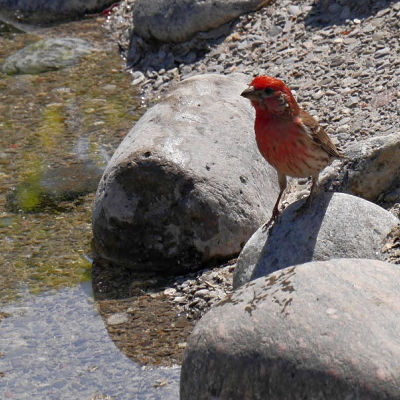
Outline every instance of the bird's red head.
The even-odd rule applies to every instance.
[[[280,115],[285,113],[296,114],[299,112],[299,108],[289,88],[280,80],[276,78],[268,76],[256,76],[249,85],[249,88],[243,91],[241,95],[249,99],[257,111],[267,112],[271,114],[275,114]]]

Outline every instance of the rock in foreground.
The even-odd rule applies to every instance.
[[[298,208],[303,204],[304,200],[293,204],[283,211],[270,231],[263,232],[261,227],[247,243],[240,255],[234,274],[233,285],[236,288],[249,281],[269,274],[275,271],[286,267],[311,261],[322,261],[334,258],[355,258],[384,259],[382,252],[383,243],[389,232],[400,222],[397,218],[387,211],[376,205],[363,199],[343,193],[322,193],[313,199],[310,209],[297,213]]]
[[[214,75],[201,75],[183,81],[161,102],[146,112],[120,145],[106,169],[98,189],[93,212],[93,228],[95,249],[100,256],[118,264],[124,264],[137,269],[171,272],[186,272],[217,259],[229,258],[239,253],[243,245],[271,211],[277,192],[276,173],[260,156],[256,147],[253,128],[254,116],[250,105],[240,97],[240,93],[247,85],[249,78],[243,75],[224,76]]]
[[[327,262],[314,262],[287,268],[247,284],[213,309],[200,320],[189,338],[181,372],[181,400],[203,400],[214,398],[221,400],[264,399],[322,399],[336,400],[351,399],[397,399],[400,392],[400,342],[398,332],[398,321],[400,298],[400,270],[398,266],[379,261],[359,259],[338,259]]]

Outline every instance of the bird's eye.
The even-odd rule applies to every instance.
[[[264,93],[268,96],[271,96],[274,92],[274,90],[268,87],[264,89]]]

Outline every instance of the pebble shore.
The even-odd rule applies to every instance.
[[[173,83],[197,74],[242,72],[249,75],[249,80],[257,74],[267,74],[278,77],[288,83],[301,106],[318,119],[326,130],[343,149],[347,144],[372,136],[398,132],[400,125],[400,97],[398,73],[400,62],[400,3],[384,1],[351,2],[340,0],[335,3],[325,2],[283,0],[272,4],[257,12],[239,17],[237,21],[210,32],[200,33],[191,40],[182,44],[164,44],[149,49],[139,63],[132,68],[133,84],[140,86],[145,99],[157,100],[168,90]],[[129,33],[132,25],[130,11],[132,0],[124,0],[106,22],[112,37],[127,51],[129,43]]]

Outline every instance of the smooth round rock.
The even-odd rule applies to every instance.
[[[340,400],[347,399],[398,399],[400,391],[400,371],[399,367],[400,351],[399,327],[400,303],[400,267],[376,260],[354,259],[336,259],[330,261],[309,263],[289,267],[246,284],[212,309],[198,322],[188,340],[182,367],[180,388],[181,400],[300,399]]]
[[[197,32],[210,30],[232,20],[245,13],[254,11],[267,2],[260,0],[148,0],[136,0],[133,5],[132,13],[135,33],[147,40],[156,40],[164,42],[181,42],[187,40]]]
[[[271,211],[278,192],[276,172],[262,157],[258,151],[254,136],[254,113],[251,106],[239,94],[248,85],[249,77],[240,74],[228,76],[208,74],[194,77],[183,81],[159,103],[145,113],[119,146],[106,169],[98,188],[93,211],[94,246],[98,255],[115,263],[129,266],[136,269],[161,271],[165,273],[186,272],[216,261],[230,258],[238,254],[244,244]]]
[[[383,243],[386,237],[394,226],[400,223],[399,219],[379,206],[361,198],[342,193],[323,193],[313,198],[311,208],[297,211],[304,204],[304,200],[291,204],[276,221],[271,230],[264,232],[261,227],[250,239],[240,254],[233,278],[233,286],[236,288],[247,282],[288,266],[313,261],[320,261],[335,258],[357,258],[384,259],[382,252]]]

